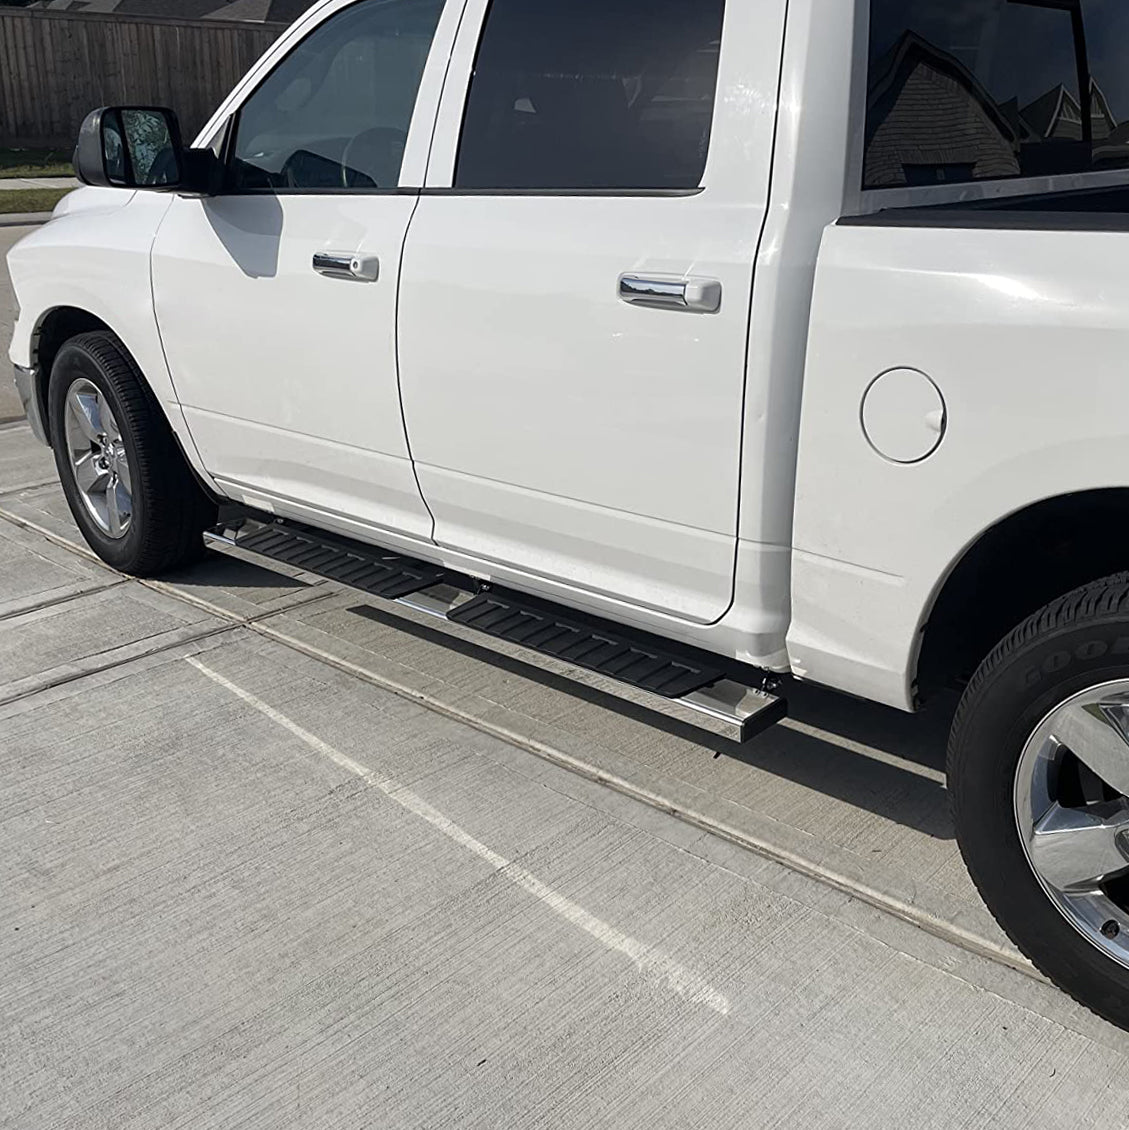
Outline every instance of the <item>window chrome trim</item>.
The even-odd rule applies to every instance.
[[[1002,178],[932,186],[895,186],[862,190],[859,198],[861,211],[870,212],[894,208],[927,207],[933,205],[954,204],[1111,187],[1129,184],[1129,167],[1083,173],[1063,174],[1032,178]]]
[[[271,197],[308,196],[415,196],[420,194],[420,189],[408,187],[378,188],[347,188],[343,187],[301,188],[280,187],[276,189],[264,188],[238,188],[226,186],[214,197],[237,197],[260,196]]]
[[[686,189],[610,189],[588,188],[539,189],[478,188],[466,189],[447,187],[418,187],[402,186],[387,188],[352,188],[340,187],[304,188],[233,188],[225,186],[216,196],[385,196],[516,197],[573,197],[669,198],[673,199],[697,197],[706,191],[705,186]]]
[[[416,190],[423,196],[476,197],[480,196],[503,197],[612,197],[635,198],[690,198],[705,193],[705,186],[690,188],[535,188],[478,188],[436,187],[432,186]]]

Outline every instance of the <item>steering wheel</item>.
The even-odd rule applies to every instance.
[[[381,183],[394,179],[402,161],[407,139],[403,131],[388,127],[375,127],[363,131],[348,141],[341,156],[341,182],[343,188],[368,187],[356,184],[356,177],[363,177],[372,182],[372,188],[391,187],[391,183]],[[388,173],[388,177],[372,175],[375,168]]]

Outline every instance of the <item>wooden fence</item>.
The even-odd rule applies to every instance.
[[[286,25],[128,17],[110,14],[76,13],[0,7],[0,147],[73,147],[81,121],[90,110],[106,104],[140,104],[169,106],[179,114],[186,141],[190,141],[225,95],[284,29]]]

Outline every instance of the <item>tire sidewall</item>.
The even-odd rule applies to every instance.
[[[142,540],[148,505],[140,475],[135,472],[140,463],[135,423],[112,382],[92,354],[78,344],[68,343],[60,351],[52,368],[48,394],[51,434],[55,437],[54,454],[61,483],[73,516],[84,536],[103,560],[125,571],[136,557]],[[96,386],[109,402],[120,430],[130,467],[134,469],[130,528],[122,538],[114,539],[103,533],[88,512],[75,478],[66,439],[65,405],[67,394],[75,381],[83,378]]]
[[[1020,836],[1014,808],[1014,791],[1019,760],[1026,743],[1041,721],[1061,703],[1081,691],[1108,681],[1129,678],[1129,614],[1120,614],[1079,622],[1041,635],[1020,648],[971,691],[955,728],[950,761],[950,787],[960,848],[977,887],[1005,931],[1048,976],[1089,1007],[1120,1024],[1129,1023],[1129,969],[1104,954],[1064,917],[1044,890],[1030,864]]]

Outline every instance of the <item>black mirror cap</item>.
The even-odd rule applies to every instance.
[[[178,120],[173,110],[161,107],[102,107],[88,114],[80,128],[73,161],[77,177],[85,184],[100,187],[116,187],[157,191],[174,191],[180,189],[184,173],[184,152]],[[138,167],[138,151],[131,147],[127,130],[123,123],[130,117],[146,116],[151,122],[163,121],[166,143],[155,156],[150,156],[149,164],[142,174]]]

